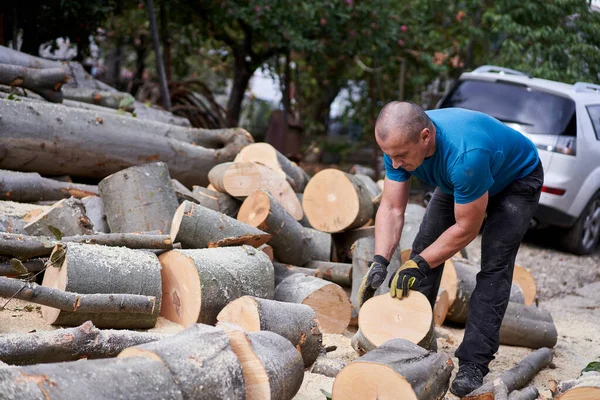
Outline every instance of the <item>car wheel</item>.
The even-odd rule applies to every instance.
[[[592,198],[574,225],[562,239],[562,244],[568,251],[578,255],[590,255],[597,245],[600,234],[600,193],[596,193]]]

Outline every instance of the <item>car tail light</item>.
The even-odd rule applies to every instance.
[[[536,147],[539,149],[562,154],[576,156],[576,137],[568,136],[561,136],[555,137],[543,135],[544,138],[552,138],[548,141],[544,140],[535,140]]]
[[[547,186],[542,186],[542,192],[543,192],[560,196],[562,196],[566,191],[565,189],[549,187]]]

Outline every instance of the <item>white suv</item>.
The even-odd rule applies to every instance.
[[[560,239],[566,249],[576,254],[589,254],[594,250],[600,235],[600,85],[577,81],[574,85],[534,78],[522,72],[495,66],[482,66],[469,73],[463,73],[454,86],[438,103],[437,108],[460,107],[483,112],[496,118],[530,138],[537,146],[544,170],[545,177],[539,206],[531,228],[552,227],[563,228]]]

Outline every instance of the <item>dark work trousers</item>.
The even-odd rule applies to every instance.
[[[464,338],[456,353],[459,363],[476,363],[486,375],[489,371],[488,366],[499,346],[499,329],[508,304],[515,260],[520,244],[537,207],[543,182],[543,169],[540,162],[537,168],[527,176],[512,182],[501,192],[489,198],[482,232],[481,253],[481,271],[477,274],[476,285],[469,302],[468,314]],[[454,196],[447,194],[436,188],[425,214],[418,233],[414,241],[411,257],[421,252],[431,244],[446,230],[455,223],[454,212]],[[417,289],[429,298],[432,308],[435,303],[443,271],[443,265],[433,267]]]

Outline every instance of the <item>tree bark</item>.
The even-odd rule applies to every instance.
[[[63,68],[57,68],[37,69],[5,64],[0,64],[0,84],[12,86],[17,86],[36,91],[39,89],[44,89],[54,91],[60,91],[63,84],[67,81],[67,77]]]
[[[538,308],[535,306],[526,306],[522,304],[510,302],[500,328],[500,344],[528,347],[535,349],[546,347],[551,348],[555,346],[557,342],[557,332],[552,317],[549,312]]]
[[[102,199],[98,196],[86,196],[81,199],[85,209],[85,215],[89,218],[93,225],[94,232],[105,233],[109,233],[110,229],[107,222],[106,215],[104,209],[104,205]]]
[[[309,261],[306,265],[307,268],[316,270],[315,276],[331,282],[333,282],[343,287],[352,287],[352,264],[335,263],[331,262],[317,261]]]
[[[169,166],[171,176],[186,185],[206,185],[208,171],[217,164],[233,159],[241,148],[252,142],[252,138],[244,129],[208,130],[187,128],[118,115],[102,115],[86,110],[41,103],[37,104],[0,100],[0,111],[4,117],[0,121],[0,129],[3,133],[3,139],[0,143],[0,168],[37,172],[49,175],[68,175],[102,178],[128,167],[146,162],[161,160]],[[68,135],[64,132],[77,132],[77,135]]]
[[[538,399],[539,393],[537,388],[533,386],[529,386],[521,390],[516,390],[510,393],[508,397],[508,400],[534,400]]]
[[[109,91],[81,88],[65,88],[62,90],[64,98],[69,100],[101,106],[116,110],[121,109],[129,112],[134,111],[134,99],[131,94],[123,92]]]
[[[307,227],[304,227],[303,232],[304,232],[304,236],[308,238],[311,244],[310,245],[312,251],[310,259],[314,261],[320,261],[327,262],[331,261],[331,257],[333,249],[333,240],[331,234]]]
[[[248,296],[244,296],[229,303],[217,316],[218,323],[225,322],[237,324],[249,332],[268,331],[276,333],[289,340],[301,353],[305,367],[309,367],[318,357],[322,349],[322,336],[315,311],[308,306],[301,304],[296,304],[264,299]]]
[[[516,365],[516,366],[501,374],[499,378],[504,382],[509,392],[523,387],[541,370],[550,364],[553,357],[552,350],[548,348],[542,348],[532,352]],[[493,382],[488,382],[463,398],[465,400],[476,400],[493,399],[494,387]]]
[[[167,164],[160,162],[156,162],[128,168],[111,175],[100,182],[98,186],[104,205],[108,223],[112,232],[140,232],[158,230],[164,233],[169,232],[172,220],[179,204],[172,183]]]
[[[366,175],[360,174],[354,174],[354,177],[358,178],[364,185],[373,200],[374,199],[382,193],[382,190],[378,187],[376,183],[373,179]]]
[[[169,111],[171,110],[171,103],[167,80],[164,68],[163,60],[160,49],[160,44],[153,1],[151,0],[147,0],[147,5],[154,52],[155,54],[156,70],[158,75],[161,91],[161,95],[163,102],[164,108]]]
[[[183,332],[165,339],[140,345],[126,349],[118,355],[119,359],[136,358],[142,357],[150,359],[158,359],[167,366],[183,395],[183,399],[199,399],[206,400],[222,398],[237,399],[242,399],[247,388],[243,378],[243,366],[236,355],[235,347],[223,330],[215,327],[199,324],[194,324]]]
[[[236,219],[241,202],[228,194],[212,190],[199,186],[194,186],[192,192],[195,199],[203,206],[222,213]]]
[[[50,238],[38,237],[32,237],[25,235],[12,234],[8,233],[0,234],[0,255],[14,257],[22,260],[26,260],[30,258],[50,255],[56,244],[56,242]]]
[[[315,361],[310,370],[311,373],[318,374],[333,378],[336,378],[339,373],[347,364],[343,361],[338,360],[330,358],[325,355],[320,355]]]
[[[121,330],[98,330],[90,320],[79,326],[74,328],[59,329],[52,331],[37,332],[25,334],[8,334],[0,335],[0,360],[9,364],[18,365],[28,365],[42,363],[51,363],[77,360],[83,358],[91,359],[116,357],[125,348],[149,342],[157,341],[172,336],[167,334]]]
[[[24,229],[25,226],[31,219],[49,209],[49,206],[33,205],[8,201],[0,201],[0,232],[3,232],[17,234],[27,234]]]
[[[152,314],[131,313],[133,312],[105,313],[70,312],[42,305],[42,315],[47,323],[57,325],[76,326],[90,319],[97,327],[120,328],[150,328],[155,326],[161,307],[162,294],[161,289],[160,264],[155,254],[132,249],[70,243],[65,246],[57,245],[50,258],[51,266],[46,269],[43,281],[43,286],[70,292],[86,294],[132,294],[156,297]]]
[[[218,313],[230,302],[242,296],[249,295],[269,299],[273,299],[274,284],[273,265],[266,254],[249,246],[193,250],[174,250],[161,254],[159,258],[162,264],[163,296],[162,316],[172,321],[187,327],[197,322],[211,324],[216,323]]]
[[[184,248],[192,248],[197,249],[241,245],[246,244],[257,248],[271,239],[271,235],[219,212],[185,200],[176,211],[171,229],[171,235],[172,241],[181,243]]]
[[[60,240],[62,236],[85,235],[93,233],[93,225],[87,216],[82,201],[76,198],[72,197],[68,199],[63,199],[58,202],[49,209],[36,217],[23,228],[30,236],[40,236],[55,237]]]
[[[24,203],[42,201],[53,201],[71,197],[81,198],[87,196],[98,196],[98,188],[95,186],[56,181],[52,179],[42,178],[37,172],[27,173],[5,170],[0,170],[0,200],[10,200]],[[1,155],[2,144],[0,141],[0,164],[3,158]]]
[[[344,368],[335,379],[333,387],[333,397],[347,400],[358,399],[392,398],[412,400],[442,400],[449,386],[449,380],[454,366],[451,359],[444,353],[429,352],[409,341],[401,339],[394,339],[386,342],[376,349],[364,355]]]

